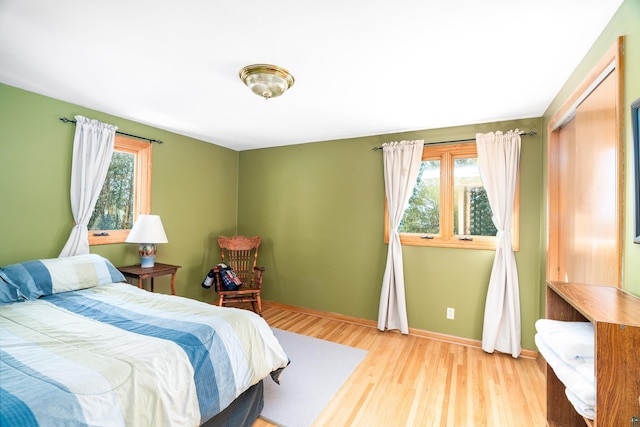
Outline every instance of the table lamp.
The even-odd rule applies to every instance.
[[[149,268],[154,266],[157,251],[156,246],[157,243],[169,243],[159,215],[154,215],[141,214],[139,216],[125,241],[129,243],[139,243],[138,249],[141,259],[141,268]]]

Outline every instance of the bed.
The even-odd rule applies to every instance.
[[[288,358],[265,321],[251,311],[211,305],[183,297],[151,293],[125,283],[122,274],[105,258],[93,254],[73,257],[29,261],[4,267],[0,271],[0,426],[156,426],[251,425],[262,409],[262,380],[278,380],[279,374],[288,365]]]

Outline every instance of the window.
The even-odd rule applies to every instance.
[[[124,242],[138,215],[150,212],[151,164],[152,144],[116,134],[113,154],[108,174],[88,225],[90,245],[120,243]]]
[[[497,240],[496,235],[497,231],[492,220],[492,214],[481,178],[475,142],[474,143],[427,145],[423,148],[422,161],[415,188],[399,228],[401,243],[407,245],[448,247],[482,249],[495,249]],[[518,251],[519,241],[519,190],[517,189],[514,206],[513,227],[513,248]],[[388,210],[385,202],[385,241],[388,242]]]

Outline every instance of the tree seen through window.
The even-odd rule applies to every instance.
[[[89,230],[114,230],[131,229],[133,225],[134,202],[135,186],[135,154],[114,151],[108,173],[104,184],[88,226]]]

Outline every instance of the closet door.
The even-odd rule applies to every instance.
[[[577,107],[575,118],[560,130],[559,141],[560,170],[558,171],[560,208],[559,265],[560,280],[565,281],[618,286],[618,264],[620,245],[618,240],[619,222],[618,175],[617,160],[615,75],[610,75]]]
[[[621,283],[622,217],[622,158],[620,138],[620,112],[619,103],[620,71],[615,67],[603,75],[597,85],[592,84],[588,91],[565,117],[569,117],[557,128],[549,132],[549,225],[548,280],[605,285],[619,287]]]
[[[576,217],[574,207],[576,203],[577,180],[576,163],[576,134],[575,118],[562,127],[558,132],[558,145],[557,149],[558,161],[558,168],[555,172],[557,179],[558,209],[558,221],[556,241],[557,247],[558,264],[557,271],[558,276],[554,280],[566,282],[570,279],[580,282],[575,274],[577,268],[573,259],[576,252],[576,240],[577,235],[576,226]]]

